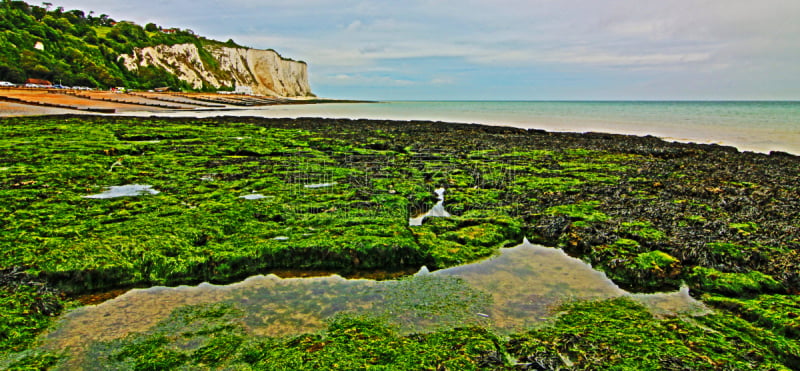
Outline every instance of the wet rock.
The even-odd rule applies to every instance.
[[[534,229],[538,234],[547,239],[556,240],[565,232],[572,222],[567,216],[561,215],[556,215],[539,219]]]

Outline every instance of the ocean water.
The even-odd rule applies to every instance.
[[[800,155],[800,101],[566,101],[395,101],[372,103],[342,103],[269,106],[221,111],[187,112],[171,112],[164,115],[173,116],[202,116],[233,115],[238,116],[358,118],[404,120],[425,120],[521,127],[567,132],[602,132],[639,135],[652,135],[671,141],[710,143],[735,146],[741,150],[759,152],[782,151]]]

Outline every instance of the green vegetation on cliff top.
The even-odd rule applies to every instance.
[[[42,79],[68,86],[81,86],[105,88],[123,86],[134,89],[146,89],[168,86],[179,90],[192,88],[162,68],[152,66],[142,67],[135,71],[129,71],[118,61],[119,55],[132,53],[133,49],[149,46],[189,43],[196,45],[200,51],[203,62],[213,69],[213,59],[202,47],[206,45],[218,46],[241,47],[231,40],[221,42],[200,37],[190,30],[162,28],[152,23],[142,26],[126,21],[116,21],[105,14],[97,15],[80,10],[66,10],[62,7],[51,9],[50,5],[38,6],[19,1],[3,1],[0,5],[0,81],[23,83],[29,78]],[[42,48],[35,48],[38,43]]]

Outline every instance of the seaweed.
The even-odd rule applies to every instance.
[[[132,334],[120,340],[93,344],[85,358],[91,365],[123,369],[166,369],[192,366],[209,369],[382,369],[405,370],[430,369],[509,369],[538,370],[579,369],[681,369],[704,370],[737,369],[785,369],[798,366],[800,351],[796,341],[782,334],[762,330],[745,320],[725,312],[696,317],[655,318],[642,306],[627,298],[567,303],[559,308],[559,316],[549,323],[503,339],[479,327],[464,327],[428,333],[399,334],[396,328],[380,318],[362,314],[340,313],[328,319],[326,329],[319,332],[285,337],[266,337],[247,334],[241,324],[243,313],[233,305],[200,305],[177,308],[170,317],[147,332]]]
[[[280,338],[262,337],[246,334],[240,323],[243,313],[233,305],[199,305],[179,308],[168,318],[147,332],[134,334],[112,342],[94,344],[85,357],[88,364],[97,367],[121,369],[172,369],[186,367],[209,369],[248,369],[299,370],[389,368],[399,370],[450,368],[472,370],[491,364],[502,365],[503,359],[489,359],[488,355],[498,353],[500,340],[495,336],[479,328],[466,328],[427,334],[399,335],[394,328],[376,317],[343,313],[328,319],[326,330],[319,333]]]
[[[32,285],[2,284],[4,329],[13,329],[2,348],[31,364],[51,364],[59,355],[23,354],[61,309],[27,312],[33,304],[57,309],[72,305],[62,296],[137,286],[232,282],[251,275],[283,268],[330,269],[347,274],[361,270],[452,266],[483,258],[527,236],[532,241],[561,248],[603,270],[615,283],[631,291],[652,291],[687,283],[693,293],[710,293],[733,300],[750,300],[755,296],[796,294],[800,283],[800,196],[794,175],[800,172],[797,156],[741,153],[726,147],[665,142],[655,138],[589,133],[552,133],[512,128],[434,122],[321,119],[273,119],[233,117],[171,119],[81,116],[45,116],[0,119],[0,243],[4,248],[0,271],[22,273]],[[729,304],[717,315],[698,320],[723,333],[782,346],[783,357],[757,348],[763,362],[738,353],[736,360],[706,362],[714,368],[756,366],[796,365],[789,346],[770,336],[772,327],[791,328],[772,315],[760,314],[755,327],[740,323],[738,315],[749,318],[757,310]],[[235,339],[227,338],[188,358],[167,352],[151,358],[225,364],[213,355],[228,352]],[[445,208],[453,215],[448,218],[427,218],[422,226],[408,226],[409,217],[429,209],[436,201],[434,189],[446,187]],[[148,185],[157,192],[109,199],[85,198],[109,187],[131,184]],[[503,358],[501,350],[487,348],[464,359],[463,367],[482,367]],[[565,367],[564,359],[545,346],[535,358],[541,367]],[[694,357],[662,358],[661,368],[704,365]],[[314,348],[323,347],[320,335],[309,335]],[[438,358],[425,364],[435,368],[447,361]],[[288,343],[273,339],[262,343],[285,347]],[[794,313],[786,304],[773,310]],[[717,347],[696,350],[715,354]],[[481,332],[472,328],[457,335]],[[617,360],[596,356],[611,364]],[[387,335],[393,341],[410,341]]]
[[[781,335],[759,330],[747,322],[724,312],[695,318],[676,318],[656,319],[641,306],[626,298],[620,298],[603,301],[570,303],[564,306],[560,315],[552,324],[521,334],[513,335],[508,343],[508,349],[523,369],[555,370],[560,369],[593,369],[598,368],[620,370],[653,369],[680,369],[703,370],[734,369],[785,369],[784,364],[796,365],[799,346]]]

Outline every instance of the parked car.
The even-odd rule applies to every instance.
[[[0,81],[0,87],[12,87],[16,86],[16,85],[10,82],[6,81]]]

